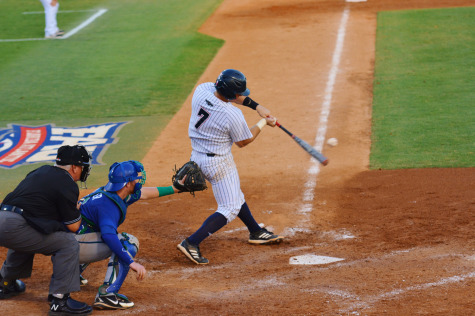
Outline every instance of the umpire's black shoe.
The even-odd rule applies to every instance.
[[[207,264],[209,263],[208,259],[202,257],[200,250],[198,245],[193,245],[188,242],[188,238],[177,245],[178,249],[184,254],[193,262],[197,264]]]
[[[272,232],[269,231],[264,228],[262,228],[262,229],[256,232],[250,234],[250,238],[249,238],[248,242],[252,244],[273,244],[282,242],[282,241],[284,237],[277,235],[276,235]]]
[[[26,286],[21,280],[6,281],[6,280],[0,278],[1,283],[0,284],[0,299],[7,299],[13,296],[15,296],[25,292]]]
[[[52,302],[51,300],[49,315],[52,316],[81,315],[90,315],[92,311],[92,307],[82,302],[77,301],[71,298],[69,293],[65,294],[63,298],[52,297]]]

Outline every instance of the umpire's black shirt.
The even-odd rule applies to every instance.
[[[29,173],[20,183],[13,192],[9,193],[2,202],[3,204],[15,206],[23,209],[25,215],[59,221],[67,225],[75,223],[81,219],[80,212],[76,207],[79,195],[79,190],[77,185],[71,176],[68,171],[57,167],[45,165]]]

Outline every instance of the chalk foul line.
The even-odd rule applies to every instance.
[[[90,12],[95,12],[98,10],[96,9],[89,9],[85,10],[60,10],[56,13],[73,13]],[[44,14],[44,11],[25,11],[27,12],[23,12],[21,13],[25,15],[34,14]]]
[[[83,22],[78,26],[70,31],[64,34],[64,36],[60,39],[66,39],[72,36],[90,24],[96,19],[101,16],[109,10],[106,9],[101,9],[89,18]]]
[[[314,148],[319,151],[322,150],[327,130],[327,124],[330,111],[334,87],[343,49],[348,19],[349,19],[350,10],[347,6],[343,12],[339,25],[337,38],[335,48],[333,54],[331,66],[327,81],[321,110],[319,118],[319,127],[316,135]],[[308,171],[308,179],[304,186],[305,190],[303,196],[304,205],[303,203],[300,213],[310,213],[313,209],[312,202],[314,198],[314,191],[317,183],[316,178],[320,171],[320,164],[315,160],[311,158],[311,165]]]

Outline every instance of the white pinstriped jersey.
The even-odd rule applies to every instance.
[[[220,100],[213,94],[216,90],[212,82],[200,84],[196,89],[192,99],[192,110],[189,128],[189,135],[193,150],[202,153],[213,153],[219,155],[225,155],[230,153],[233,143],[247,139],[252,138],[252,134],[249,129],[241,110],[229,103]]]
[[[192,99],[192,110],[189,127],[189,134],[193,151],[190,159],[198,164],[202,170],[207,180],[211,183],[214,195],[218,205],[217,212],[225,216],[229,222],[236,218],[245,199],[240,187],[239,175],[231,153],[232,143],[252,138],[252,134],[248,127],[241,110],[228,102],[223,102],[213,94],[216,90],[212,82],[200,84],[196,89]],[[216,154],[211,156],[206,154]]]

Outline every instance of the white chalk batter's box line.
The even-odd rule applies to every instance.
[[[382,300],[392,299],[398,296],[408,294],[415,291],[420,291],[427,290],[431,288],[464,282],[467,280],[475,277],[475,272],[469,272],[469,273],[442,278],[433,282],[418,284],[380,293],[375,295],[361,296],[354,294],[346,290],[338,289],[325,289],[321,288],[307,289],[300,290],[305,293],[316,294],[320,293],[325,294],[342,299],[345,301],[346,308],[342,308],[338,311],[344,315],[349,313],[353,315],[359,315],[358,310],[369,308],[375,304]]]
[[[355,310],[359,310],[369,308],[380,301],[385,300],[392,299],[398,296],[404,295],[416,291],[422,291],[437,287],[449,285],[451,284],[462,283],[469,279],[475,278],[475,272],[469,272],[469,273],[442,278],[433,282],[418,284],[385,292],[375,295],[369,296],[364,298],[348,293],[346,299],[350,299],[351,298],[357,302],[349,302],[349,307],[340,310],[341,313],[346,314],[352,312],[355,314]],[[326,292],[331,295],[336,293]]]
[[[79,25],[68,32],[67,32],[61,37],[56,39],[66,39],[74,35],[84,28],[90,24],[99,17],[108,11],[107,9],[100,9],[96,10],[80,10],[72,11],[74,10],[66,11],[60,11],[57,13],[63,13],[86,12],[97,12],[84,21]],[[29,41],[50,40],[46,38],[23,38],[21,39],[0,39],[0,42],[16,42]],[[23,14],[39,14],[45,12],[39,12],[33,11],[35,12],[23,12]]]

